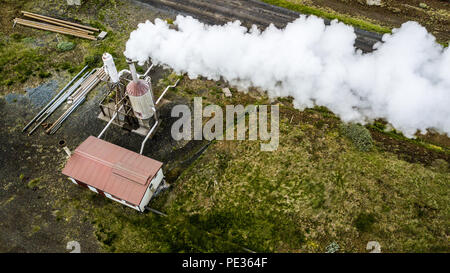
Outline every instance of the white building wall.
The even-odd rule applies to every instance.
[[[78,184],[75,179],[74,179],[71,177],[69,177],[69,180],[73,182],[74,184],[78,185]]]
[[[97,189],[91,186],[87,185],[90,190],[96,193],[98,193]]]
[[[134,206],[132,205],[127,203],[126,201],[115,198],[111,195],[108,193],[104,192],[105,196],[110,199],[117,202],[134,209],[139,211],[139,207],[138,206]]]
[[[145,207],[149,202],[153,196],[153,195],[158,187],[162,181],[164,177],[162,170],[162,167],[155,176],[150,183],[142,200],[139,206],[141,212],[144,212],[145,208]]]
[[[81,0],[67,0],[67,4],[70,5],[81,5]]]
[[[135,206],[130,204],[123,200],[115,198],[110,194],[106,192],[103,192],[106,197],[112,200],[139,211],[144,213],[145,209],[145,206],[148,204],[156,190],[160,184],[163,180],[164,176],[161,168],[157,173],[150,183],[143,198],[142,198],[141,202],[139,206]],[[96,193],[98,193],[97,189],[91,186],[87,185],[90,190]],[[75,179],[74,179],[70,177],[69,178],[73,183],[78,185],[78,184]]]

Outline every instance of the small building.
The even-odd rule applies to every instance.
[[[162,163],[95,137],[91,136],[77,147],[66,164],[62,172],[65,176],[66,174],[72,182],[81,186],[88,188],[92,191],[107,197],[122,204],[142,212],[153,196],[160,185],[163,181]]]

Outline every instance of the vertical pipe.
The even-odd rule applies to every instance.
[[[156,117],[155,120],[156,121],[154,125],[147,134],[142,143],[141,142],[140,154],[142,155],[145,145],[145,143],[146,143],[148,139],[156,128],[159,123],[159,121]],[[154,112],[156,113],[156,109],[152,107]]]
[[[134,82],[137,82],[139,78],[138,78],[134,62],[131,59],[127,59],[127,61],[129,65],[131,74]]]

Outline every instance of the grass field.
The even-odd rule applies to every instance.
[[[295,1],[283,0],[261,0],[264,2],[273,5],[278,6],[298,12],[304,14],[316,15],[316,16],[329,19],[331,20],[336,19],[344,23],[355,26],[368,31],[372,31],[380,33],[390,33],[391,29],[387,27],[378,25],[361,19],[356,18],[333,12],[327,11],[314,7],[302,4]]]

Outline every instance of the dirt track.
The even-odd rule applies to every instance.
[[[300,14],[286,9],[274,6],[255,0],[229,0],[225,1],[215,0],[147,0],[138,0],[158,8],[186,15],[190,15],[208,24],[222,24],[230,21],[239,20],[246,26],[250,26],[254,24],[264,28],[271,24],[271,23],[278,27],[283,27],[288,23],[293,21],[298,18]],[[381,40],[381,35],[355,28],[355,32],[357,36],[355,46],[365,52],[371,52],[374,44]],[[325,20],[328,25],[329,20]]]

